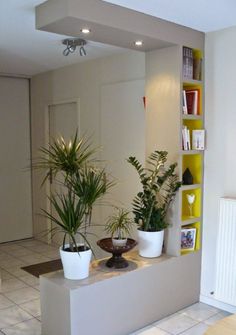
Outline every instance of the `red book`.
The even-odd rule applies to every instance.
[[[191,90],[192,89],[188,89],[186,90],[186,94],[187,110],[188,114],[199,115],[200,113],[199,106],[200,108],[200,91],[199,89],[195,89]]]

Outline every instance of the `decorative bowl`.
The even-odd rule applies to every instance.
[[[98,241],[97,240],[97,245],[103,250],[112,254],[112,257],[107,260],[106,265],[106,266],[110,268],[114,267],[115,269],[119,269],[128,267],[129,264],[127,260],[123,257],[122,258],[122,254],[127,252],[134,248],[137,244],[138,243],[134,239],[128,238],[125,246],[114,246],[112,242],[112,238],[105,238]]]

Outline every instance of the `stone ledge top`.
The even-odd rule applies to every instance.
[[[64,278],[63,270],[56,271],[51,273],[40,276],[40,280],[44,280],[49,281],[54,284],[65,288],[70,290],[77,289],[81,287],[92,285],[105,280],[120,276],[125,275],[132,271],[138,271],[154,265],[162,263],[176,257],[172,257],[164,254],[162,256],[155,258],[144,258],[140,256],[137,251],[133,251],[125,254],[126,261],[127,259],[130,265],[124,269],[115,269],[106,267],[105,263],[109,257],[97,260],[92,261],[90,267],[90,273],[88,278],[80,280],[69,280]]]

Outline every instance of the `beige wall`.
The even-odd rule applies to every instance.
[[[101,113],[100,107],[101,89],[103,85],[127,82],[145,78],[145,54],[130,51],[117,55],[81,63],[38,75],[32,77],[32,147],[33,157],[37,156],[39,147],[46,144],[45,142],[47,127],[46,108],[48,104],[76,98],[80,99],[80,126],[81,134],[85,133],[93,135],[94,144],[100,144],[101,138],[100,131],[101,127],[100,123]],[[39,215],[40,209],[46,207],[45,189],[40,188],[41,178],[40,174],[34,170],[33,177],[33,193],[34,233],[36,236],[45,229],[45,219]],[[138,135],[144,137],[144,133]]]
[[[201,292],[203,297],[215,299],[210,293],[214,291],[215,283],[215,266],[216,244],[219,214],[219,198],[225,196],[236,197],[236,158],[235,153],[236,131],[236,106],[235,102],[236,82],[236,68],[235,64],[236,54],[236,46],[234,42],[236,38],[236,27],[206,34],[206,117],[205,122],[207,134],[207,148],[205,152],[205,181],[203,247],[202,276],[202,285]]]
[[[164,150],[168,151],[168,158],[170,162],[178,161],[179,155],[180,120],[180,114],[178,108],[180,105],[180,74],[181,46],[174,46],[159,50],[148,52],[146,58],[146,81],[147,115],[146,150],[149,155],[154,150]]]
[[[0,111],[1,115],[0,130],[1,152],[0,177],[0,243],[5,242],[32,237],[32,219],[31,196],[30,150],[30,132],[29,89],[29,79],[6,77],[0,76]]]

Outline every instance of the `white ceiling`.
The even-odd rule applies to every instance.
[[[204,32],[208,32],[217,30],[236,25],[236,0],[197,0],[193,1],[189,0],[105,0],[108,2],[123,6],[135,10],[154,16],[188,27]]]
[[[39,31],[35,30],[35,21],[34,8],[45,0],[0,0],[0,73],[14,74],[31,76],[35,74],[64,66],[86,60],[117,52],[122,52],[122,49],[108,46],[99,43],[91,42],[86,46],[88,56],[84,57],[80,57],[78,52],[65,57],[62,55],[63,47],[60,42],[65,36]],[[205,32],[216,30],[231,26],[236,25],[236,0],[201,0],[195,1],[181,0],[110,0],[106,2],[109,2],[120,5],[155,16],[180,24]]]

